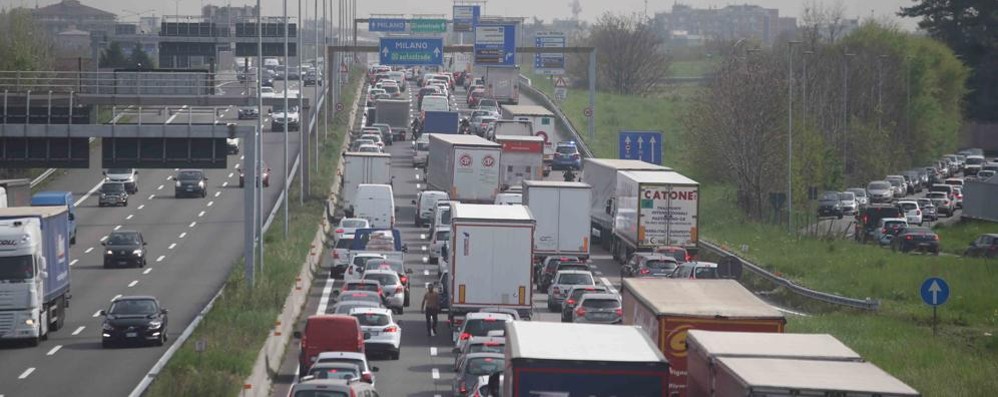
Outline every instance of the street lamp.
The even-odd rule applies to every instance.
[[[877,60],[878,64],[878,102],[877,106],[878,120],[878,130],[882,130],[882,116],[883,112],[882,105],[882,94],[883,72],[882,74],[883,60],[888,56],[883,54],[878,56]]]
[[[791,234],[794,231],[793,220],[792,171],[792,151],[793,105],[793,51],[794,45],[802,43],[800,41],[788,41],[788,59],[789,63],[788,70],[788,95],[789,99],[788,114],[788,169],[787,180],[788,228]]]
[[[849,124],[849,114],[848,105],[849,93],[848,89],[849,59],[856,54],[845,52],[843,60],[843,128],[842,132],[843,150],[843,173],[847,169],[848,159]]]
[[[806,116],[806,107],[808,103],[807,98],[807,83],[808,79],[807,66],[807,61],[809,56],[814,54],[814,51],[810,50],[807,50],[802,53],[804,54],[803,61],[803,68],[802,91],[802,107],[801,124],[805,124]]]

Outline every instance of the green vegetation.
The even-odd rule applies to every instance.
[[[692,60],[674,61],[669,64],[669,77],[702,77],[712,72],[712,68],[716,67],[717,62],[707,59],[701,60]]]
[[[177,352],[150,388],[148,396],[202,396],[237,395],[242,388],[244,379],[249,375],[259,351],[282,308],[289,289],[300,270],[304,255],[308,252],[324,210],[324,200],[306,200],[304,206],[292,205],[290,209],[289,237],[283,240],[281,227],[273,227],[266,233],[265,268],[252,289],[245,284],[241,259],[235,263],[226,284],[224,292],[190,338]],[[330,138],[321,144],[324,157],[312,179],[311,197],[324,197],[330,188],[338,159],[340,146],[345,135],[347,112],[340,112],[332,121]],[[194,351],[194,341],[206,340],[209,346],[206,352],[198,353]],[[360,80],[361,73],[354,73],[348,86],[356,88]],[[345,91],[345,103],[354,102],[353,88]],[[290,202],[298,203],[298,189],[290,189]],[[281,211],[273,225],[282,225]]]
[[[980,235],[990,233],[998,233],[998,224],[991,222],[976,220],[965,220],[951,225],[939,225],[934,227],[934,231],[940,236],[940,243],[944,252],[961,255],[968,246],[970,242],[974,240]]]

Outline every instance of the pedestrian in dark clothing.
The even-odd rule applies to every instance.
[[[437,316],[439,313],[439,295],[436,291],[434,286],[430,286],[424,296],[421,306],[421,310],[425,313],[427,332],[429,336],[436,336]]]

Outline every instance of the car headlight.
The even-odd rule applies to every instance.
[[[114,327],[108,323],[106,323],[106,322],[102,324],[102,329],[106,331],[113,331],[114,329]]]
[[[199,187],[203,187],[204,186],[204,182],[203,181],[199,181],[199,184],[198,182]]]
[[[162,321],[160,320],[154,320],[156,321],[152,321],[148,324],[148,328],[151,329],[157,329],[161,327],[162,325]]]
[[[177,187],[181,187],[181,183],[178,179],[178,181],[176,181],[175,186]]]
[[[113,251],[111,250],[106,250],[106,255],[112,255],[113,253]]]
[[[27,318],[26,320],[25,318],[24,324],[29,326],[33,326],[34,324],[34,319],[32,318]]]
[[[142,255],[142,250],[140,249],[136,249],[132,251],[133,255],[139,256]]]

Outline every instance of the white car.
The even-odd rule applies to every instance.
[[[522,204],[522,194],[516,193],[500,193],[496,195],[494,204],[499,205],[518,205]]]
[[[372,144],[363,144],[358,148],[357,152],[362,153],[383,153],[383,149],[380,147],[376,145]]]
[[[839,192],[838,195],[839,199],[842,209],[843,213],[848,214],[854,214],[859,207],[859,204],[855,193],[850,191],[843,192]]]
[[[110,182],[123,183],[127,194],[137,194],[138,188],[138,170],[131,168],[111,168],[104,171],[105,179],[106,182]]]
[[[455,346],[452,353],[457,353],[461,352],[472,337],[485,337],[490,336],[490,331],[505,331],[505,323],[514,321],[513,317],[507,314],[490,312],[473,312],[467,314],[459,328],[453,328],[454,332],[452,336]]]
[[[322,352],[317,355],[315,360],[312,365],[323,363],[335,362],[340,363],[348,363],[357,365],[362,371],[361,375],[362,381],[370,383],[373,386],[376,380],[373,373],[379,371],[378,367],[369,366],[365,353],[349,352]]]
[[[381,287],[386,307],[392,309],[396,314],[404,314],[405,292],[405,288],[400,279],[399,275],[394,270],[368,270],[363,273],[362,279],[377,281]]]
[[[334,240],[331,251],[332,265],[330,272],[330,278],[342,278],[350,262],[349,257],[350,247],[352,244],[354,238],[354,234],[344,234]]]
[[[904,211],[908,225],[916,224],[921,226],[923,222],[923,215],[917,201],[913,200],[900,200],[897,204]]]
[[[261,97],[266,98],[275,98],[277,97],[277,93],[274,89],[273,87],[261,87],[260,90]]]
[[[385,354],[393,360],[398,360],[400,356],[401,339],[402,331],[398,324],[394,321],[391,310],[384,308],[358,308],[350,309],[349,315],[358,319],[364,338],[365,352],[369,354]]]
[[[438,261],[441,256],[441,249],[444,244],[450,240],[450,227],[445,227],[437,228],[431,236],[431,239],[429,249],[429,258],[431,263],[438,263]]]
[[[334,230],[334,239],[339,239],[346,235],[353,235],[357,229],[370,228],[370,224],[367,219],[359,218],[342,218]]]
[[[384,255],[369,253],[358,253],[352,257],[343,277],[345,281],[350,281],[362,279],[367,261],[373,259],[387,259]]]

